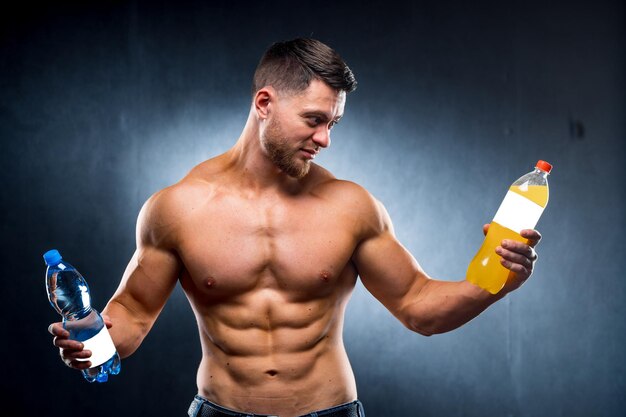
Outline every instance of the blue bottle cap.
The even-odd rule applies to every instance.
[[[61,255],[60,254],[57,249],[53,249],[48,251],[43,255],[43,257],[47,266],[49,266],[58,264],[62,259]]]

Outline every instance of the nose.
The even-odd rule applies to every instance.
[[[313,142],[318,146],[322,148],[326,148],[330,146],[331,141],[330,136],[330,130],[327,125],[320,125],[316,130],[312,137]]]

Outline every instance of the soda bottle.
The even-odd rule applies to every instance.
[[[466,277],[468,281],[494,294],[498,293],[505,285],[510,271],[500,264],[501,257],[495,252],[495,248],[500,245],[503,239],[514,240],[526,243],[529,242],[519,234],[523,229],[533,229],[537,223],[548,202],[549,194],[547,177],[553,166],[547,162],[539,160],[534,171],[524,175],[512,184],[494,217],[487,234],[482,245],[468,267]]]
[[[82,371],[84,378],[90,382],[107,382],[109,373],[115,375],[120,372],[121,361],[101,315],[91,307],[91,299],[88,285],[82,275],[72,266],[63,260],[59,252],[53,249],[43,255],[47,267],[46,276],[46,285],[48,298],[52,306],[63,318],[63,326],[70,334],[70,339],[82,342],[85,350],[91,350],[92,356],[87,359],[77,359],[84,361],[91,360],[92,367]]]

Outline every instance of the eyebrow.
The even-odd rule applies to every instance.
[[[319,117],[325,121],[331,120],[328,114],[322,111],[314,110],[306,110],[302,112],[299,115],[304,117],[313,116]],[[344,115],[340,115],[333,120],[337,123],[343,116]]]

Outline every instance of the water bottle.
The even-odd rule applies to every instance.
[[[91,361],[92,367],[82,371],[86,380],[90,382],[107,382],[109,373],[115,375],[120,372],[121,361],[101,315],[91,307],[91,299],[88,285],[82,275],[72,266],[63,260],[58,250],[50,250],[43,255],[47,267],[46,276],[46,285],[48,298],[52,306],[63,318],[63,326],[70,334],[70,339],[82,342],[85,350],[91,350],[92,356],[87,359],[77,359],[84,361]]]
[[[501,257],[495,252],[495,248],[500,245],[503,239],[513,240],[528,243],[519,233],[524,229],[533,229],[536,225],[548,202],[549,194],[547,177],[553,166],[547,162],[541,160],[537,162],[535,170],[521,177],[512,184],[494,217],[487,234],[482,245],[468,267],[466,277],[468,281],[494,294],[498,293],[504,286],[511,271],[505,268],[500,262]]]

